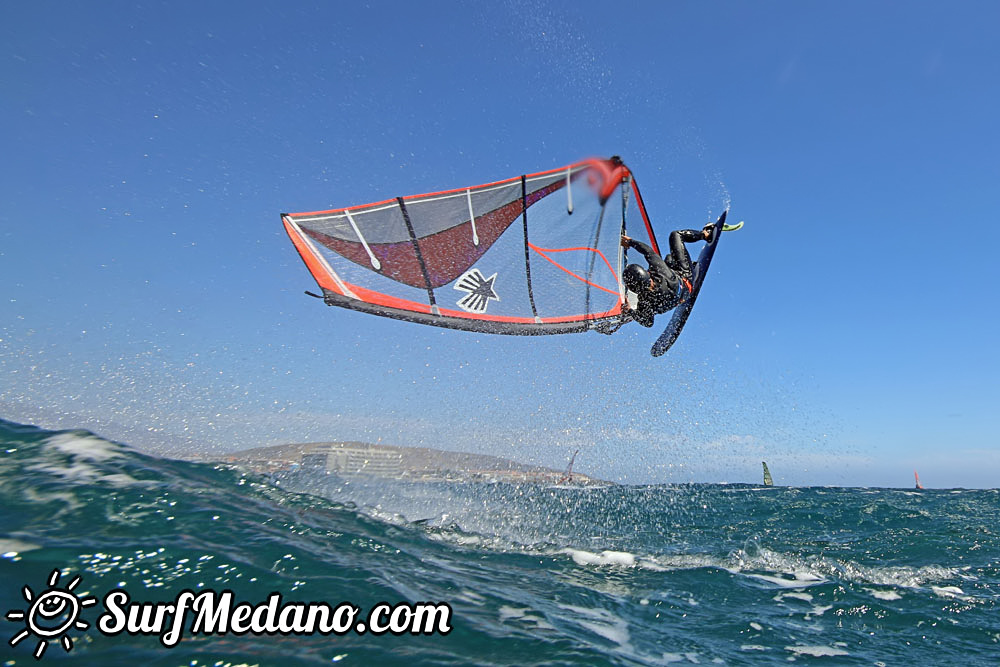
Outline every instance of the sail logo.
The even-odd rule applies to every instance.
[[[476,268],[472,268],[459,277],[453,289],[466,293],[458,300],[457,305],[467,312],[484,315],[491,300],[501,301],[495,290],[496,273],[487,278]]]

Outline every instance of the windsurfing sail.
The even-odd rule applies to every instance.
[[[914,471],[915,481],[915,489],[919,490],[923,490],[925,488],[921,485],[917,471]]]
[[[572,468],[576,457],[580,450],[576,450],[573,454],[570,460],[567,468],[563,476],[558,480],[558,484],[568,483],[572,482]]]
[[[618,159],[590,159],[555,169],[482,185],[386,200],[370,204],[323,211],[282,214],[285,230],[320,288],[326,304],[397,319],[455,329],[502,334],[556,334],[594,330],[610,332],[624,319],[625,288],[620,280],[625,253],[619,242],[623,232],[645,241],[658,253],[658,246],[635,181],[629,169]]]
[[[769,470],[766,462],[762,462],[763,470],[763,480],[764,486],[773,486],[773,481]]]

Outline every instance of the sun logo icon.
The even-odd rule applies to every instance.
[[[81,609],[97,604],[97,599],[93,597],[80,598],[72,590],[82,581],[79,575],[73,578],[64,589],[58,588],[60,573],[58,569],[53,569],[48,581],[48,589],[36,596],[29,586],[24,586],[22,592],[25,599],[30,605],[27,610],[9,610],[5,618],[10,621],[25,621],[25,628],[10,640],[9,644],[13,646],[32,635],[40,639],[33,654],[36,660],[40,660],[50,641],[59,641],[67,653],[73,648],[73,640],[66,634],[70,629],[83,630],[89,629],[89,623],[79,619]]]

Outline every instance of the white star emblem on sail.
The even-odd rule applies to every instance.
[[[476,268],[472,268],[459,277],[453,289],[467,293],[458,300],[457,305],[467,312],[479,314],[485,313],[491,299],[501,301],[494,288],[497,272],[487,278]]]

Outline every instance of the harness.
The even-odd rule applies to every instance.
[[[678,285],[678,292],[683,292],[677,305],[684,304],[693,292],[693,287],[690,281],[686,278],[682,276],[679,276],[682,283]]]

